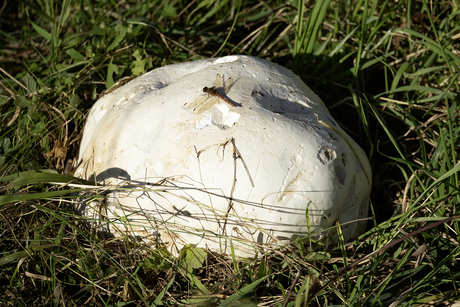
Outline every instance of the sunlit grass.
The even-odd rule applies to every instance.
[[[0,212],[0,301],[7,306],[61,305],[66,306],[146,306],[192,304],[231,306],[332,306],[409,306],[425,304],[451,304],[460,298],[459,231],[459,119],[460,11],[456,1],[341,1],[251,2],[233,1],[207,2],[121,1],[10,1],[0,11]],[[276,62],[293,70],[324,100],[339,123],[364,149],[370,158],[373,170],[372,217],[367,232],[351,243],[339,242],[335,245],[318,242],[316,251],[308,243],[297,240],[283,250],[274,250],[255,259],[237,259],[190,247],[177,259],[162,249],[151,249],[132,237],[113,238],[90,229],[84,218],[75,214],[73,202],[78,193],[92,189],[95,199],[104,199],[104,188],[71,178],[86,114],[95,101],[105,93],[154,68],[169,64],[228,54],[249,54]]]

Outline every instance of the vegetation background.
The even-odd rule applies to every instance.
[[[456,0],[398,0],[297,1],[207,0],[177,1],[4,0],[0,5],[0,203],[0,306],[153,306],[166,305],[241,306],[369,306],[460,305],[459,146],[460,7]],[[151,250],[128,238],[116,239],[93,235],[74,213],[71,194],[83,190],[82,186],[56,183],[79,183],[71,176],[86,115],[94,102],[106,92],[151,69],[169,64],[229,54],[246,54],[270,60],[293,70],[325,101],[334,117],[367,152],[373,166],[373,188],[369,230],[354,241],[313,251],[298,241],[281,253],[267,254],[257,259],[237,260],[206,252],[204,257],[174,259],[161,250]]]

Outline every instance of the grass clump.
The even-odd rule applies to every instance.
[[[134,1],[112,2],[39,0],[35,1],[7,1],[0,10],[0,167],[0,301],[7,306],[38,306],[42,305],[93,306],[219,305],[224,306],[330,306],[335,305],[374,306],[452,305],[460,300],[459,226],[459,66],[459,7],[455,1],[374,1],[260,2],[252,1],[188,2]],[[174,259],[161,249],[153,250],[130,238],[113,238],[93,233],[73,210],[72,197],[92,184],[71,177],[86,114],[94,102],[106,92],[153,68],[168,64],[235,53],[252,55],[276,62],[293,70],[323,99],[341,125],[367,152],[373,167],[372,219],[367,232],[352,242],[335,246],[321,245],[320,251],[312,251],[299,240],[282,251],[273,252],[251,260],[237,260],[190,247],[183,257]]]

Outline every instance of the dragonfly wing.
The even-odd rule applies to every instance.
[[[212,86],[216,88],[221,88],[223,84],[223,76],[219,74],[217,74],[216,78]]]
[[[226,80],[225,79],[222,74],[217,74],[216,78],[213,84],[213,87],[220,89],[222,88],[224,91],[224,95],[228,93],[233,85],[234,85],[234,81],[231,77]]]
[[[214,97],[208,96],[201,96],[199,97],[193,101],[184,105],[186,109],[192,109],[192,113],[199,114],[208,110],[218,101]]]
[[[202,101],[203,97],[198,97],[200,98],[197,98],[191,101],[184,104],[184,108],[187,109],[194,109],[198,106],[201,101]]]
[[[229,94],[228,93],[233,85],[234,85],[234,81],[231,77],[229,78],[228,79],[223,82],[225,82],[224,87],[225,94]]]
[[[217,98],[212,96],[208,96],[203,99],[202,102],[194,111],[196,114],[199,114],[208,110],[215,104],[216,104],[218,100]]]

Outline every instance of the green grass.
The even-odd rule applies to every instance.
[[[114,1],[66,1],[39,0],[35,1],[7,1],[0,9],[0,256],[0,301],[7,306],[155,306],[159,305],[250,306],[407,306],[437,304],[449,305],[460,299],[459,146],[460,7],[456,1],[302,1],[292,2],[222,1],[218,2]],[[372,219],[367,232],[352,242],[333,246],[322,244],[316,252],[298,240],[282,252],[269,253],[257,259],[238,260],[197,249],[176,260],[162,250],[152,250],[129,238],[114,238],[92,233],[83,218],[74,214],[72,202],[74,195],[92,184],[72,179],[72,162],[76,157],[86,114],[95,101],[106,92],[151,69],[169,64],[228,54],[247,54],[270,60],[293,70],[323,99],[341,125],[367,152],[373,168]]]

